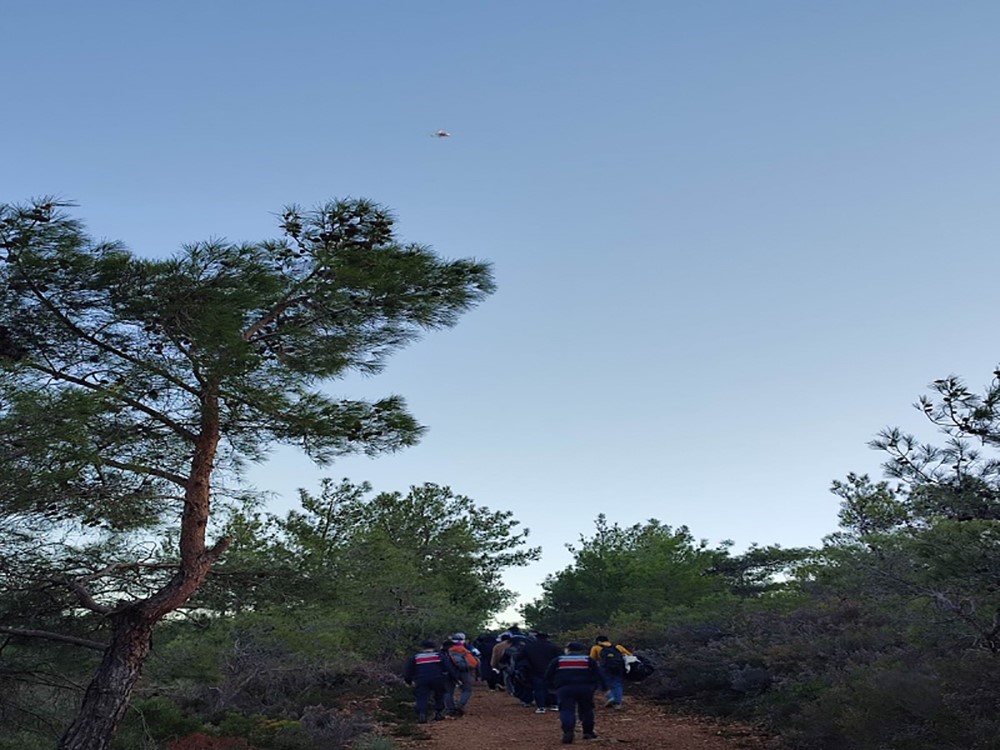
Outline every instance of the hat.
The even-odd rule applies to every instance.
[[[452,640],[457,642],[466,640],[466,635],[462,632],[457,632],[452,636]]]
[[[420,647],[424,649],[431,649],[436,647],[435,641],[431,640],[424,640],[420,643]]]

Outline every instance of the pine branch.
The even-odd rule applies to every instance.
[[[107,644],[82,638],[61,634],[45,631],[30,629],[20,629],[0,626],[0,633],[21,637],[37,638],[73,644],[103,652],[107,648]]]
[[[127,353],[98,338],[75,323],[42,293],[31,279],[25,279],[35,296],[62,324],[70,329],[73,333],[108,353],[125,360],[143,369],[158,375],[171,383],[195,396],[199,395],[199,391],[168,371],[151,366],[149,362],[142,360]]]
[[[37,363],[28,363],[29,367],[56,379],[74,384],[116,399],[146,414],[167,427],[181,437],[193,443],[197,438],[195,434],[157,410],[151,408],[139,401],[131,398],[122,393],[110,390],[99,385],[58,370],[43,366]]]
[[[105,465],[115,468],[133,472],[139,474],[144,474],[158,477],[166,480],[186,489],[188,485],[188,478],[178,474],[164,470],[156,468],[128,462],[123,462],[108,458],[101,457],[100,462]]]

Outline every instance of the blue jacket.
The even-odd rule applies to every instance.
[[[408,660],[404,668],[403,678],[408,684],[412,682],[427,682],[447,677],[458,679],[458,674],[451,662],[441,651],[432,650],[418,652]]]
[[[607,684],[596,662],[584,653],[572,653],[559,656],[550,662],[545,673],[546,682],[557,689],[562,687],[575,686],[588,687],[595,690],[599,687],[607,690]]]

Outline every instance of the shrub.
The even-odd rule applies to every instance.
[[[302,727],[313,743],[315,747],[327,750],[337,750],[348,747],[352,740],[372,730],[373,726],[369,718],[359,713],[354,713],[318,706],[310,706],[305,709],[301,721]]]
[[[352,750],[396,750],[398,745],[390,738],[378,736],[369,736],[361,739],[352,746]]]
[[[202,733],[195,733],[183,738],[175,740],[167,745],[167,750],[254,750],[244,738],[226,737],[216,737]]]
[[[162,695],[134,700],[127,715],[115,737],[113,747],[129,750],[139,750],[143,748],[155,748],[161,743],[190,735],[204,730],[202,722],[188,715],[174,702]]]

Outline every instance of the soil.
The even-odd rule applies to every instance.
[[[505,692],[488,690],[478,684],[463,717],[420,725],[421,731],[413,737],[399,743],[402,747],[433,750],[544,750],[564,747],[557,710],[550,710],[543,714],[534,714],[534,708],[525,708]],[[747,730],[737,726],[718,724],[698,718],[669,715],[662,708],[639,697],[628,695],[621,709],[603,708],[602,693],[595,694],[597,740],[583,740],[578,721],[573,746],[595,749],[623,745],[635,750],[760,750],[766,746],[763,740]]]

